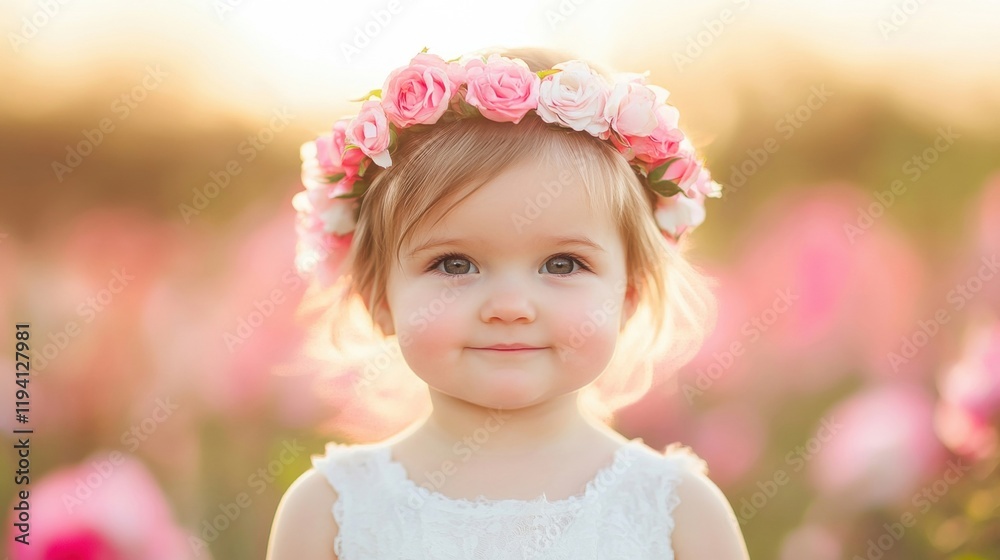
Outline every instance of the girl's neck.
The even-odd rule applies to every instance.
[[[478,454],[500,458],[515,458],[545,452],[558,453],[576,448],[607,434],[610,430],[581,410],[576,392],[552,399],[540,404],[513,410],[503,410],[486,408],[431,390],[432,413],[416,425],[408,437],[420,440],[423,445],[445,452],[460,444],[475,448]]]

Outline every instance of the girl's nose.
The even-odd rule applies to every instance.
[[[481,319],[485,322],[524,322],[529,323],[535,321],[536,313],[534,304],[525,287],[520,288],[509,286],[493,291],[483,305],[481,311]]]

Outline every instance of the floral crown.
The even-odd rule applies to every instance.
[[[499,55],[462,57],[446,61],[424,49],[406,65],[391,71],[381,90],[373,90],[357,101],[363,102],[359,114],[336,121],[331,130],[301,147],[303,191],[293,197],[298,238],[295,263],[300,275],[316,274],[324,281],[335,278],[341,262],[349,251],[362,196],[368,188],[371,166],[390,168],[403,130],[466,118],[484,118],[497,122],[519,123],[530,110],[551,126],[573,129],[610,143],[625,157],[643,184],[658,195],[653,215],[665,237],[673,242],[705,220],[704,197],[720,197],[722,190],[697,157],[691,143],[678,128],[679,111],[665,102],[669,91],[644,82],[648,74],[618,74],[612,84],[583,61],[573,60],[561,63],[548,70],[533,73],[524,61]]]

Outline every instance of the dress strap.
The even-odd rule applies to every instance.
[[[372,444],[342,444],[331,442],[326,444],[324,455],[311,455],[311,462],[314,468],[323,475],[339,496],[331,509],[339,530],[334,543],[334,551],[338,558],[364,558],[365,541],[357,542],[344,537],[349,536],[366,535],[369,524],[365,520],[378,515],[382,505],[380,500],[385,500],[385,479],[376,454],[378,447]]]

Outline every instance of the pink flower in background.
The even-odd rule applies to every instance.
[[[843,538],[827,528],[819,525],[807,524],[797,528],[787,535],[782,543],[780,553],[780,560],[838,560],[842,558]]]
[[[387,78],[382,89],[382,105],[389,120],[399,128],[420,124],[434,124],[449,107],[452,96],[464,82],[464,70],[461,65],[447,62],[437,55],[422,53],[415,56],[408,65],[392,71]]]
[[[949,368],[939,380],[939,386],[942,399],[960,407],[979,420],[988,421],[996,417],[1000,409],[1000,322],[995,321],[990,324],[970,329],[966,337],[964,351],[960,360]]]
[[[306,328],[296,320],[297,306],[307,284],[295,271],[294,254],[295,232],[286,227],[296,215],[290,210],[278,212],[267,209],[268,221],[260,221],[262,208],[247,213],[241,222],[231,227],[218,243],[204,248],[192,246],[192,251],[198,250],[198,262],[219,261],[219,273],[206,276],[202,264],[162,281],[161,289],[146,305],[142,324],[146,348],[161,378],[173,380],[199,397],[199,405],[216,413],[238,417],[256,414],[268,407],[273,400],[291,392],[300,400],[302,412],[308,411],[313,403],[309,394],[303,394],[300,387],[284,383],[279,366],[295,352]]]
[[[973,212],[978,211],[978,237],[974,253],[969,260],[974,262],[974,270],[979,268],[982,264],[982,259],[995,259],[1000,258],[1000,222],[997,218],[1000,214],[1000,172],[997,172],[987,180],[979,199],[972,204]],[[994,313],[1000,314],[1000,277],[983,284],[983,291],[978,297],[982,298],[982,304],[990,306]]]
[[[941,400],[935,405],[934,420],[934,428],[937,435],[944,444],[955,453],[976,460],[981,460],[991,456],[997,452],[999,445],[997,431],[993,424],[984,421],[971,414],[965,409],[947,401]]]
[[[1000,322],[994,321],[987,324],[970,328],[966,336],[963,353],[958,362],[947,368],[939,378],[938,383],[941,399],[935,412],[935,426],[938,434],[947,446],[958,453],[980,459],[994,452],[997,446],[997,434],[993,424],[1000,414]]]
[[[178,263],[192,257],[183,242],[187,230],[168,225],[143,212],[122,208],[102,208],[81,213],[73,219],[49,230],[46,236],[33,245],[33,259],[20,263],[32,279],[18,299],[22,317],[30,317],[32,323],[52,326],[50,337],[35,331],[32,364],[37,404],[31,418],[38,430],[54,430],[69,441],[87,441],[92,432],[115,425],[131,411],[133,397],[154,379],[146,348],[139,341],[136,325],[140,323],[145,304],[158,280]]]
[[[875,222],[853,239],[845,231],[845,226],[857,222],[859,210],[872,202],[869,195],[851,188],[829,186],[814,188],[809,194],[783,199],[764,210],[746,230],[740,260],[731,271],[733,289],[742,292],[745,308],[743,316],[719,322],[734,329],[719,340],[727,344],[738,342],[748,350],[743,359],[756,364],[756,369],[778,381],[767,386],[769,391],[819,391],[831,385],[852,368],[861,363],[863,372],[874,377],[905,377],[916,374],[933,355],[925,350],[894,372],[886,355],[899,346],[901,337],[915,330],[919,316],[917,306],[925,278],[925,269],[909,240],[893,231],[887,220]]]
[[[162,560],[207,559],[207,553],[197,555],[187,543],[188,536],[174,523],[169,506],[155,480],[139,461],[115,453],[98,453],[79,465],[62,468],[34,481],[31,491],[32,522],[29,546],[20,545],[12,539],[18,533],[8,524],[8,553],[12,560],[47,560],[67,558],[86,560]]]
[[[839,500],[853,507],[877,507],[908,502],[914,491],[921,483],[938,474],[943,456],[943,450],[933,433],[932,418],[933,402],[931,396],[916,385],[892,384],[867,389],[842,401],[822,416],[826,428],[817,430],[811,445],[807,442],[802,446],[803,452],[798,454],[808,467],[811,481],[829,500]]]
[[[720,485],[728,486],[740,480],[758,461],[765,447],[767,428],[761,416],[761,412],[743,403],[733,402],[699,414],[696,418],[696,427],[689,444],[710,466],[713,480]]]
[[[465,63],[468,85],[466,100],[470,105],[477,107],[484,116],[493,121],[519,123],[527,112],[536,108],[538,101],[540,82],[538,75],[530,70],[523,61],[494,54],[489,56],[485,62],[475,57]]]

